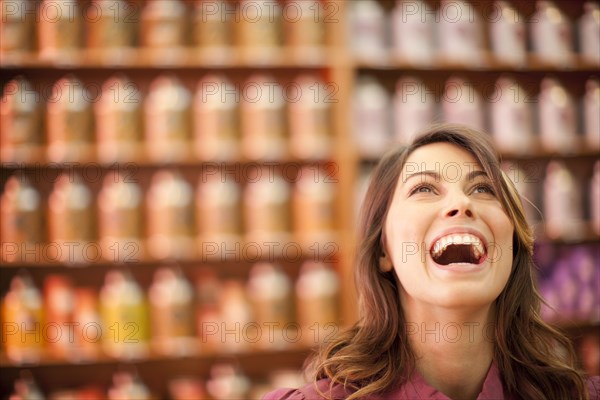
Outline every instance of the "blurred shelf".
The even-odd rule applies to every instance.
[[[48,356],[40,355],[39,361],[19,363],[8,358],[4,353],[0,355],[0,367],[8,369],[30,369],[44,367],[58,367],[62,368],[66,367],[77,368],[81,366],[96,365],[104,365],[133,364],[137,365],[160,362],[176,362],[184,360],[190,360],[202,363],[211,364],[221,359],[230,359],[243,360],[250,363],[268,359],[272,362],[277,362],[277,360],[306,358],[312,350],[307,346],[295,345],[284,349],[272,350],[252,350],[217,352],[205,352],[195,351],[185,355],[175,356],[169,356],[153,353],[149,353],[147,356],[135,358],[120,358],[110,357],[106,355],[100,355],[96,358],[83,360],[75,360],[71,361],[62,359],[56,359]]]
[[[533,224],[534,232],[536,241],[540,244],[546,244],[548,243],[558,245],[567,245],[590,244],[600,244],[600,235],[599,235],[593,231],[591,222],[587,221],[584,221],[580,229],[577,230],[577,233],[572,236],[561,236],[551,237],[546,234],[546,226],[542,223]]]
[[[547,323],[560,329],[567,332],[572,339],[579,335],[590,334],[595,334],[600,336],[600,320],[573,320],[564,319],[560,320],[554,320],[546,321]]]
[[[224,68],[286,68],[299,69],[306,68],[310,69],[327,67],[334,62],[337,51],[323,47],[307,48],[282,47],[278,48],[237,48],[233,47],[206,49],[188,47],[160,49],[150,48],[94,49],[89,48],[78,50],[58,52],[52,54],[24,53],[20,52],[0,53],[0,69],[95,69],[99,68],[132,69],[141,69]]]

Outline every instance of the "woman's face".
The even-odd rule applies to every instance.
[[[416,303],[450,308],[479,307],[491,304],[503,290],[511,272],[513,224],[503,209],[486,174],[473,156],[460,147],[447,143],[434,143],[416,149],[409,157],[401,173],[385,223],[386,259],[391,262],[401,284],[401,300],[405,307]]]

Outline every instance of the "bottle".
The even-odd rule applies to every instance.
[[[2,238],[2,259],[6,262],[16,262],[24,264],[41,262],[40,247],[43,241],[43,214],[40,194],[36,188],[32,186],[24,174],[11,176],[6,183],[0,199],[0,213],[1,217],[0,226],[0,231]]]
[[[572,61],[571,29],[570,22],[565,14],[552,1],[538,0],[536,4],[536,11],[532,17],[530,26],[531,30],[532,45],[533,53],[543,62],[565,67],[569,65]]]
[[[332,86],[327,85],[316,76],[307,74],[297,77],[292,85],[297,90],[294,98],[289,99],[288,108],[289,113],[290,149],[292,156],[302,159],[325,159],[331,154],[332,146],[330,112],[330,102],[335,101],[334,94],[329,93]]]
[[[2,106],[0,110],[0,141],[1,145],[0,158],[3,162],[26,162],[39,161],[42,154],[42,107],[40,95],[24,77],[19,76],[9,81],[5,86],[2,98]]]
[[[219,300],[219,308],[220,320],[218,326],[220,336],[219,353],[234,353],[250,350],[263,334],[258,330],[263,328],[255,320],[253,316],[251,307],[242,282],[238,280],[228,280],[223,282]]]
[[[237,5],[236,23],[237,33],[237,44],[243,49],[249,50],[256,55],[268,55],[275,50],[281,45],[282,30],[281,23],[281,6],[276,2],[268,3],[249,0],[240,0]]]
[[[151,161],[163,163],[185,161],[190,157],[191,117],[192,96],[190,92],[175,75],[162,75],[152,81],[145,105],[145,129],[146,135],[145,139],[147,154]]]
[[[239,183],[229,175],[224,175],[222,169],[215,172],[217,173],[206,174],[200,177],[198,182],[195,199],[198,248],[204,261],[215,258],[222,260],[234,255],[229,250],[242,247],[242,193]]]
[[[439,56],[444,60],[453,63],[465,64],[470,66],[474,65],[478,65],[483,61],[482,52],[482,27],[478,13],[471,4],[463,0],[441,0],[436,19],[438,28]]]
[[[148,308],[144,293],[129,271],[123,270],[111,270],[106,274],[104,286],[101,288],[99,297],[100,303],[100,313],[102,321],[102,343],[105,353],[113,357],[125,359],[137,359],[145,357],[148,352],[148,342],[149,338],[148,325]]]
[[[361,77],[358,80],[352,101],[353,127],[353,135],[356,148],[363,157],[378,157],[386,151],[391,141],[392,134],[391,113],[391,101],[390,96],[381,83],[371,76]]]
[[[37,8],[38,14],[38,42],[39,52],[41,57],[56,57],[60,55],[61,61],[65,62],[64,57],[69,53],[79,50],[82,44],[83,30],[82,11],[79,3],[68,0],[42,0]]]
[[[278,255],[275,251],[281,251],[285,243],[291,242],[290,184],[283,177],[274,173],[271,177],[268,169],[259,169],[258,179],[248,182],[243,198],[244,210],[244,223],[246,235],[245,244],[252,243],[252,247],[258,248],[260,254],[270,254],[269,243],[274,243],[278,244],[272,253],[274,257]]]
[[[220,313],[219,297],[222,290],[221,284],[218,278],[214,268],[199,268],[196,278],[195,286],[196,292],[196,330],[198,337],[200,351],[207,354],[218,352],[222,344],[222,336],[224,333],[220,324],[222,319]]]
[[[396,82],[396,89],[393,100],[394,114],[394,135],[397,142],[404,144],[410,143],[418,133],[433,121],[435,113],[435,103],[431,96],[432,92],[422,80],[415,76],[404,75]]]
[[[595,78],[590,78],[586,83],[585,92],[583,101],[584,127],[584,133],[586,145],[588,149],[596,151],[600,150],[600,113],[596,112],[600,109],[600,81]]]
[[[44,331],[44,337],[49,355],[55,359],[64,360],[70,359],[74,351],[74,339],[72,335],[64,331],[70,330],[70,326],[75,327],[75,323],[80,323],[73,319],[74,297],[74,291],[72,283],[66,276],[56,275],[53,274],[46,277],[44,281],[43,293],[43,297],[45,312]]]
[[[234,16],[230,11],[234,12],[234,6],[225,0],[200,0],[195,6],[194,13],[193,32],[194,44],[198,47],[203,49],[226,48],[232,44],[232,40],[230,33],[232,30],[232,20]]]
[[[79,174],[65,171],[58,177],[48,201],[49,211],[48,219],[49,227],[49,241],[56,250],[55,256],[49,251],[44,251],[44,256],[50,258],[48,261],[57,261],[68,264],[85,264],[99,261],[102,252],[94,242],[95,236],[94,205],[91,191],[84,183]]]
[[[145,3],[141,16],[141,38],[142,45],[146,47],[163,49],[176,48],[184,46],[186,42],[186,23],[185,19],[187,11],[186,6],[181,0],[157,0]]]
[[[30,52],[33,48],[33,44],[35,16],[35,2],[31,0],[17,0],[4,3],[0,9],[0,36],[2,39],[0,42],[0,53],[19,52]]]
[[[88,41],[88,47],[92,48],[113,49],[117,49],[130,48],[134,46],[134,42],[138,20],[139,16],[135,14],[135,8],[124,0],[93,0],[87,12],[91,19],[87,25]],[[90,17],[95,14],[98,17]]]
[[[311,346],[320,344],[329,336],[337,331],[337,323],[339,319],[339,293],[340,287],[338,275],[325,263],[313,261],[305,261],[301,267],[300,274],[295,286],[298,319],[303,335],[303,340],[306,345]]]
[[[240,153],[240,94],[237,87],[228,79],[220,74],[208,74],[201,78],[196,87],[194,98],[194,126],[193,147],[196,157],[203,161],[234,161],[239,159]]]
[[[150,255],[156,259],[188,259],[194,257],[194,242],[193,238],[195,234],[194,218],[193,190],[190,184],[177,172],[166,170],[160,170],[153,175],[147,198],[147,215],[146,219],[148,236],[146,245]]]
[[[430,9],[428,3],[422,0],[397,0],[391,16],[393,36],[394,51],[399,60],[413,64],[422,65],[430,65],[433,61],[435,53],[434,42],[434,21],[433,8]]]
[[[584,232],[582,221],[582,217],[581,190],[575,177],[569,169],[560,161],[551,160],[546,169],[546,177],[544,183],[544,215],[546,223],[546,235],[552,239],[560,238],[567,239],[577,239],[581,237]]]
[[[219,362],[211,367],[210,377],[206,384],[207,390],[213,399],[218,400],[246,399],[251,387],[251,381],[238,367],[229,363]]]
[[[457,76],[452,76],[446,81],[442,101],[442,108],[445,122],[452,123],[464,124],[481,131],[484,130],[484,116],[482,100],[479,92],[473,84],[462,78]]]
[[[121,74],[117,74],[106,80],[102,86],[101,99],[95,103],[95,116],[98,159],[104,163],[109,163],[129,161],[133,162],[141,160],[142,134],[143,130],[142,123],[142,97],[139,87],[127,77]]]
[[[116,171],[107,173],[103,181],[103,185],[98,195],[98,224],[99,240],[104,259],[113,263],[128,262],[136,262],[144,258],[145,250],[143,235],[143,194],[138,184],[128,175]]]
[[[266,75],[252,75],[244,84],[242,91],[241,114],[241,142],[243,154],[248,160],[279,160],[288,156],[288,135],[285,114],[286,107],[281,87],[274,77]]]
[[[74,302],[72,318],[77,324],[74,328],[74,350],[70,357],[74,362],[89,361],[95,360],[99,357],[101,348],[101,341],[103,334],[110,334],[113,332],[103,332],[102,327],[102,321],[98,309],[98,295],[96,291],[90,288],[83,287],[74,289]]]
[[[539,122],[541,143],[544,149],[550,152],[564,153],[573,153],[577,148],[577,126],[575,105],[572,97],[565,87],[556,80],[550,77],[547,77],[542,80],[539,98]]]
[[[2,302],[2,320],[4,325],[3,332],[5,339],[4,345],[6,350],[6,356],[12,361],[18,363],[37,363],[42,355],[43,347],[42,331],[43,313],[43,303],[41,294],[34,284],[30,276],[23,270],[17,275],[12,278],[9,289]]]
[[[149,289],[150,313],[152,325],[152,341],[153,347],[157,353],[176,356],[187,356],[195,354],[195,348],[193,306],[193,288],[180,270],[176,268],[160,268],[155,271],[153,282]]]
[[[93,118],[91,102],[93,98],[91,94],[83,83],[73,75],[69,74],[55,83],[52,89],[52,101],[48,100],[47,111],[47,119],[48,143],[47,154],[49,159],[54,162],[73,161],[86,162],[92,159],[95,152],[93,144]]]
[[[349,33],[350,41],[354,55],[361,59],[368,61],[379,61],[384,59],[386,54],[386,37],[387,23],[384,10],[380,3],[374,0],[356,0],[348,3],[349,27],[350,31]]]
[[[534,144],[533,121],[532,110],[530,105],[527,101],[528,95],[524,88],[517,82],[509,76],[501,76],[496,82],[492,100],[489,102],[491,114],[492,133],[496,144],[500,152],[522,155],[526,155],[532,151]]]
[[[286,45],[304,51],[307,55],[317,50],[324,45],[325,33],[324,21],[328,19],[328,15],[320,0],[310,0],[298,2],[294,0],[286,0],[283,5],[285,11],[283,15],[283,24],[285,28]]]
[[[273,264],[260,262],[252,267],[247,285],[247,295],[253,310],[254,321],[259,327],[257,344],[260,349],[284,348],[292,346],[295,341],[288,339],[297,337],[298,333],[291,334],[291,330],[295,327],[293,321],[292,285],[289,278],[280,268]]]
[[[293,209],[293,223],[295,238],[302,248],[306,250],[318,245],[330,245],[334,242],[335,218],[335,208],[336,178],[327,173],[326,169],[315,166],[302,166],[299,171],[294,188],[292,205]]]
[[[586,1],[583,6],[584,8],[584,13],[581,17],[579,23],[579,33],[580,51],[582,59],[586,62],[596,65],[600,65],[600,8],[596,2],[590,1]]]
[[[135,399],[138,400],[150,400],[154,398],[151,393],[148,387],[144,384],[135,371],[128,371],[122,370],[117,372],[113,376],[113,385],[108,389],[107,394],[109,400]]]
[[[525,66],[527,61],[526,44],[526,33],[525,20],[521,13],[517,10],[509,3],[505,1],[500,0],[494,2],[494,8],[498,14],[498,18],[489,21],[489,25],[492,51],[497,61],[516,67]]]

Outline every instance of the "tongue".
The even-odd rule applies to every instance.
[[[466,263],[477,264],[479,260],[475,256],[471,245],[467,245],[449,244],[439,257],[433,259],[437,262],[442,265],[447,265],[453,263]]]

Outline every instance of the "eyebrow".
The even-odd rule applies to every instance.
[[[442,176],[436,171],[432,170],[423,170],[425,171],[416,172],[408,175],[403,179],[403,183],[406,183],[410,179],[414,177],[421,176],[429,176],[433,178],[438,182]],[[471,171],[466,176],[468,181],[474,180],[476,178],[480,176],[488,177],[486,172],[482,170],[477,170]]]

